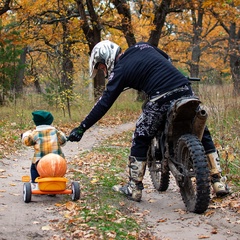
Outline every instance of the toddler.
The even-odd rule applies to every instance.
[[[51,125],[54,119],[53,115],[47,111],[40,110],[32,112],[34,122],[36,126],[36,130],[30,130],[22,134],[22,143],[27,146],[34,146],[34,154],[30,170],[31,176],[31,182],[35,184],[35,179],[40,176],[36,168],[39,161],[42,157],[50,153],[57,154],[64,158],[64,155],[61,149],[61,146],[64,146],[67,141],[65,134],[61,131],[57,130],[56,128]]]

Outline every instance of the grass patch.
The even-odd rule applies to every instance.
[[[76,204],[74,211],[75,214],[70,214],[72,218],[64,228],[65,233],[73,234],[75,231],[75,237],[80,237],[79,234],[90,234],[93,239],[137,239],[140,235],[148,236],[148,239],[153,239],[150,233],[141,231],[142,227],[143,221],[134,215],[135,211],[132,207],[132,202],[127,200],[124,196],[111,190],[113,186],[127,180],[123,173],[125,170],[128,162],[130,138],[131,134],[130,131],[122,134],[122,139],[115,135],[108,139],[100,146],[95,148],[90,152],[83,153],[71,163],[75,167],[69,172],[73,174],[73,179],[78,180],[80,183],[82,191],[81,199]],[[82,229],[80,233],[75,229]]]

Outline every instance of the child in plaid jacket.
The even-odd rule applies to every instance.
[[[50,112],[40,110],[32,112],[34,122],[36,126],[36,130],[30,130],[22,134],[22,143],[27,146],[34,146],[34,155],[33,157],[30,171],[31,175],[31,180],[34,184],[36,178],[39,176],[36,166],[39,160],[44,156],[50,153],[54,153],[59,155],[64,158],[64,155],[61,149],[61,146],[64,146],[67,141],[65,134],[61,131],[57,130],[56,128],[51,125],[54,119],[53,115]]]

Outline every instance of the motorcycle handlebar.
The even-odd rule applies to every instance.
[[[200,81],[200,78],[194,77],[187,77],[189,81]]]

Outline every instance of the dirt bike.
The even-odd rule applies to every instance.
[[[207,112],[199,107],[201,102],[197,97],[182,97],[172,103],[167,114],[167,120],[164,129],[159,132],[152,141],[148,153],[148,167],[153,185],[157,191],[165,191],[168,189],[170,178],[170,172],[172,173],[180,190],[183,201],[188,211],[196,213],[204,213],[208,207],[210,199],[210,173],[204,149],[201,140],[205,126],[207,117]]]

